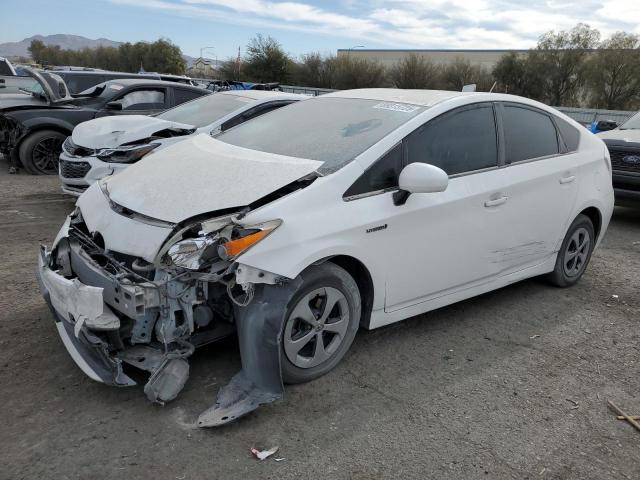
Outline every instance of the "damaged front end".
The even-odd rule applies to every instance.
[[[9,115],[4,113],[0,113],[0,154],[4,155],[6,159],[11,159],[17,144],[24,135],[26,131],[25,127],[18,121]]]
[[[125,372],[122,366],[129,365],[150,373],[144,392],[151,401],[161,403],[174,399],[184,387],[189,374],[188,358],[196,348],[238,332],[243,369],[219,394],[216,404],[200,416],[198,426],[212,426],[227,423],[264,404],[282,398],[283,388],[280,371],[279,343],[286,305],[296,288],[295,282],[235,262],[236,257],[266,237],[280,225],[279,219],[257,225],[241,225],[236,217],[229,215],[174,229],[174,233],[158,252],[153,262],[138,257],[108,250],[100,233],[89,230],[79,208],[67,218],[51,252],[42,246],[39,259],[38,278],[42,292],[54,315],[58,331],[67,349],[80,368],[93,380],[122,387],[136,384]]]

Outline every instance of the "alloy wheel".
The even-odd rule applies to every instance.
[[[285,353],[290,362],[300,368],[312,368],[328,361],[338,350],[346,335],[350,320],[350,315],[348,302],[345,296],[340,290],[330,287],[326,287],[313,290],[302,297],[291,312],[285,327],[283,343]]]
[[[45,174],[55,174],[58,170],[58,163],[63,139],[55,137],[47,137],[38,142],[33,149],[32,156],[32,162],[35,169],[39,172]]]
[[[571,237],[565,248],[563,265],[565,274],[569,277],[574,277],[580,274],[584,268],[588,259],[590,246],[590,234],[586,228],[581,227],[576,230]]]

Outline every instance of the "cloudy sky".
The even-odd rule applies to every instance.
[[[535,45],[538,36],[546,31],[568,29],[581,21],[599,29],[606,36],[618,30],[640,33],[640,0],[552,0],[548,1],[522,0],[368,0],[302,0],[296,1],[254,0],[3,0],[0,22],[0,42],[16,41],[35,34],[71,33],[94,38],[103,37],[120,41],[154,40],[162,36],[170,39],[190,55],[198,57],[201,47],[216,47],[207,51],[207,56],[224,58],[235,55],[239,46],[244,49],[248,39],[258,33],[275,36],[292,55],[313,51],[333,54],[337,48],[348,48],[361,45],[367,48],[528,48]]]

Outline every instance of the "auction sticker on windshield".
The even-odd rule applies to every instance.
[[[121,90],[123,87],[123,85],[117,84],[112,84],[108,87],[111,89],[116,90]]]
[[[378,109],[382,109],[400,112],[410,113],[415,111],[419,109],[420,107],[416,105],[397,103],[383,102],[375,105],[372,107]]]

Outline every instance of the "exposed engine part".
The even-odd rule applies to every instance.
[[[199,305],[194,308],[193,315],[195,324],[199,327],[205,327],[210,324],[214,317],[214,313],[211,307],[207,305]]]
[[[188,361],[182,358],[175,358],[173,359],[165,360],[158,369],[153,372],[144,388],[144,392],[150,401],[162,404],[175,398],[183,388],[188,378],[189,370],[189,365]]]

